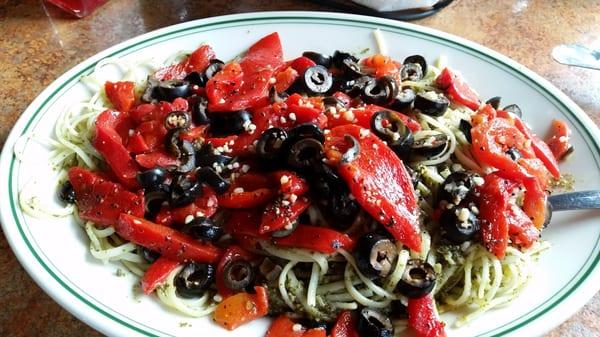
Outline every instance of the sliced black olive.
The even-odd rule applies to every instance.
[[[516,162],[517,161],[521,158],[522,158],[522,155],[518,149],[514,147],[511,147],[505,152],[512,160]]]
[[[448,138],[445,134],[441,133],[432,134],[419,137],[415,136],[413,144],[411,146],[412,151],[417,154],[430,157],[435,156],[443,152],[446,147],[448,142]]]
[[[332,57],[332,65],[341,70],[343,61],[348,59],[354,62],[358,62],[360,60],[359,59],[348,53],[339,51],[335,51]]]
[[[390,319],[382,313],[373,309],[368,308],[364,308],[359,312],[358,325],[358,332],[360,336],[379,337],[394,337],[394,328],[392,324]]]
[[[372,232],[366,234],[359,239],[354,254],[358,268],[364,275],[371,278],[384,277],[388,276],[394,268],[398,255],[397,247],[388,237],[377,232]]]
[[[185,129],[189,128],[191,122],[191,118],[187,111],[172,111],[166,116],[165,121],[165,127],[167,130],[176,128]]]
[[[143,94],[142,95],[141,100],[147,102],[151,102],[156,100],[157,99],[153,97],[159,82],[160,81],[153,76],[148,76],[147,81],[146,87]]]
[[[323,98],[323,103],[325,108],[333,107],[337,109],[345,107],[346,103],[341,100],[337,97],[333,96],[327,96]]]
[[[520,118],[522,118],[523,113],[519,106],[515,104],[510,104],[512,105],[505,106],[502,110],[513,113],[514,114]]]
[[[212,167],[202,167],[196,172],[196,176],[198,180],[208,185],[218,194],[222,194],[226,192],[229,188],[230,184],[217,173],[216,173]]]
[[[319,321],[311,319],[305,318],[301,318],[303,319],[298,320],[298,323],[302,325],[304,327],[308,329],[322,329],[327,332],[332,327],[330,323],[323,321]]]
[[[272,232],[271,236],[277,238],[285,237],[290,235],[296,229],[298,225],[298,221],[293,221],[283,229],[276,231]]]
[[[402,66],[400,73],[400,77],[402,81],[417,81],[423,78],[424,76],[423,70],[422,70],[421,66],[417,63],[407,63]]]
[[[141,187],[148,189],[155,189],[157,186],[165,181],[167,174],[166,170],[163,168],[158,167],[146,170],[137,174],[136,178]]]
[[[193,202],[196,198],[202,194],[202,188],[200,183],[196,180],[191,178],[186,175],[177,175],[172,181],[170,187],[171,191],[170,192],[169,204],[173,207],[182,207],[187,205]]]
[[[326,68],[318,65],[307,68],[302,77],[304,87],[309,95],[318,95],[323,94],[327,92],[331,89],[333,82],[332,76]]]
[[[359,64],[355,61],[349,58],[345,59],[341,62],[341,69],[343,73],[345,78],[350,79],[352,79],[360,77],[365,75],[361,70],[361,68]]]
[[[310,51],[306,51],[301,55],[310,59],[318,65],[320,65],[324,67],[329,68],[331,64],[331,58],[330,56],[326,56],[322,54],[315,52]]]
[[[256,145],[255,149],[257,154],[259,158],[267,161],[274,160],[280,157],[281,153],[284,143],[288,137],[287,132],[283,129],[274,127],[266,130],[262,133]]]
[[[479,230],[479,221],[476,215],[470,210],[468,206],[457,206],[443,211],[440,217],[439,222],[442,229],[442,236],[455,244],[461,244],[472,239]]]
[[[179,157],[181,164],[177,167],[177,171],[182,173],[186,173],[191,171],[196,167],[195,151],[194,146],[188,140],[184,140],[179,142],[179,151],[180,155]]]
[[[478,176],[474,174],[462,171],[459,171],[449,174],[441,185],[438,192],[438,200],[444,200],[451,204],[458,205],[469,196],[476,184],[475,185],[474,179]]]
[[[178,80],[168,80],[166,81],[159,81],[156,87],[153,92],[153,98],[154,98],[160,101],[165,101],[172,102],[175,98],[192,96],[193,92],[192,87],[190,83],[186,81]]]
[[[271,103],[282,103],[290,96],[285,92],[278,93],[275,87],[276,86],[274,86],[269,89],[269,98]]]
[[[210,125],[209,130],[213,136],[225,136],[235,134],[240,134],[250,125],[252,120],[252,116],[249,112],[245,110],[235,112],[227,113],[216,113],[210,115]]]
[[[417,109],[423,113],[427,115],[434,116],[442,116],[446,111],[449,105],[449,100],[442,94],[437,94],[433,92],[429,92],[425,94],[421,93],[416,95],[414,102],[414,109]]]
[[[75,192],[71,183],[67,180],[62,186],[59,192],[59,199],[66,203],[71,204],[75,203],[76,199],[76,197]]]
[[[404,59],[403,64],[416,64],[420,65],[423,74],[425,75],[427,72],[427,63],[424,57],[420,55],[411,55]]]
[[[396,99],[390,104],[390,108],[391,108],[397,111],[402,111],[410,107],[414,101],[416,97],[416,93],[412,89],[407,87],[403,89],[396,95]]]
[[[214,283],[215,277],[215,269],[212,265],[208,264],[194,262],[190,262],[184,266],[184,267],[176,276],[174,282],[176,289],[177,295],[184,298],[194,298],[202,296],[207,289]]]
[[[204,74],[207,81],[211,79],[217,73],[222,70],[223,66],[224,66],[224,62],[218,59],[212,59],[210,62],[209,66],[205,69]]]
[[[471,143],[472,141],[471,131],[472,127],[471,123],[470,123],[462,118],[459,123],[459,129],[465,136],[468,142]]]
[[[361,208],[355,199],[351,198],[348,189],[336,189],[334,184],[330,204],[330,209],[329,211],[333,219],[333,225],[339,229],[347,229],[353,223],[361,209]]]
[[[351,144],[349,148],[343,153],[341,159],[341,163],[349,163],[353,161],[357,158],[360,153],[360,145],[357,139],[350,135],[346,134],[344,138],[347,143]]]
[[[324,134],[322,129],[315,124],[311,123],[305,123],[298,125],[288,131],[288,139],[290,139],[286,142],[293,143],[299,140],[307,138],[312,138],[322,143],[324,142]]]
[[[218,226],[208,217],[200,216],[201,217],[196,217],[191,221],[187,223],[182,227],[181,232],[189,235],[196,239],[198,239],[210,242],[216,242],[223,235],[223,231],[222,227]]]
[[[398,93],[398,84],[395,79],[389,76],[383,76],[374,81],[370,81],[364,88],[361,97],[365,102],[373,104],[377,104],[382,105],[390,103],[394,100]]]
[[[436,277],[434,269],[430,264],[418,259],[409,259],[406,266],[401,279],[397,285],[396,290],[402,294],[410,298],[419,298],[431,292],[435,285]]]
[[[162,190],[156,189],[148,191],[144,195],[144,199],[145,217],[151,219],[157,215],[161,209],[164,203],[169,201],[169,193]]]
[[[296,142],[291,146],[285,162],[293,168],[298,170],[309,169],[321,162],[324,155],[323,146],[319,141],[313,138],[305,138]]]
[[[225,265],[224,270],[223,276],[226,287],[232,290],[236,291],[240,291],[244,290],[251,285],[254,279],[255,275],[254,271],[250,263],[244,260],[238,259],[230,262]]]
[[[193,71],[188,74],[184,77],[184,81],[186,81],[190,83],[191,84],[196,85],[200,87],[205,87],[206,83],[206,79],[203,73],[197,72],[198,71]]]
[[[196,167],[212,167],[219,166],[224,167],[229,164],[233,162],[233,158],[232,157],[220,154],[206,153],[202,153],[202,151],[196,151]]]
[[[142,246],[137,246],[137,250],[138,254],[142,256],[147,262],[152,263],[156,261],[161,255],[161,254],[155,251]]]
[[[348,95],[353,98],[363,94],[365,87],[370,86],[376,86],[376,79],[370,76],[363,76],[355,79],[348,80],[340,84],[340,91],[344,92]]]
[[[413,134],[395,112],[388,110],[380,110],[371,117],[371,129],[378,137],[387,142],[388,145],[398,156],[403,157],[409,153],[414,139]]]
[[[181,156],[180,145],[180,137],[179,139],[180,134],[183,130],[184,129],[175,128],[174,129],[170,129],[167,133],[164,140],[164,144],[168,152],[174,156],[178,158]]]
[[[485,103],[491,105],[495,110],[499,109],[499,106],[501,102],[501,98],[500,96],[496,96],[487,100]]]
[[[193,102],[192,107],[192,121],[197,125],[205,125],[210,123],[210,119],[208,118],[208,114],[207,110],[208,102],[207,98],[200,96],[196,96]]]

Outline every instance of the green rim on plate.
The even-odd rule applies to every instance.
[[[348,26],[366,28],[380,28],[381,30],[431,41],[465,52],[509,73],[535,89],[560,109],[561,113],[582,133],[600,172],[600,147],[592,134],[570,108],[550,90],[521,69],[493,55],[488,54],[467,44],[422,30],[417,26],[395,23],[393,21],[356,16],[332,15],[328,13],[311,13],[303,17],[296,14],[271,13],[259,15],[255,14],[239,15],[212,19],[183,24],[183,28],[159,32],[154,36],[143,38],[132,44],[126,42],[104,57],[124,56],[151,44],[176,37],[230,27],[260,25],[267,23],[296,24],[323,24],[335,26]],[[19,164],[13,155],[10,165],[8,177],[9,199],[12,217],[23,241],[34,258],[55,281],[77,299],[107,318],[138,333],[148,336],[170,335],[133,320],[104,305],[79,288],[57,269],[44,254],[29,233],[28,226],[19,207],[16,187],[19,171]],[[550,298],[524,315],[502,326],[494,328],[477,336],[482,337],[500,336],[519,329],[540,317],[572,295],[591,274],[597,266],[600,259],[600,237],[597,237],[594,247],[583,266],[572,279]],[[54,90],[46,94],[46,98],[30,116],[22,130],[21,135],[35,128],[40,118],[57,99],[67,90],[78,83],[80,76],[90,74],[99,60],[96,60],[68,78]]]

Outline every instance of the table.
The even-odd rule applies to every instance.
[[[35,96],[62,73],[90,56],[112,45],[148,31],[184,21],[225,14],[270,10],[332,10],[327,7],[309,1],[275,0],[224,1],[220,0],[186,0],[172,1],[150,0],[111,0],[87,18],[76,20],[68,17],[50,6],[45,6],[38,0],[0,0],[0,148],[2,147],[13,124]],[[580,43],[600,48],[600,2],[587,0],[565,0],[543,1],[513,0],[484,1],[474,0],[456,0],[452,5],[433,16],[414,23],[435,28],[475,41],[511,57],[546,78],[572,98],[596,123],[600,125],[600,71],[569,67],[555,63],[550,56],[551,49],[558,43]],[[44,293],[26,274],[13,255],[4,236],[0,235],[0,336],[20,337],[25,336],[102,336],[64,310]],[[549,333],[546,337],[570,336],[577,337],[600,336],[600,293],[596,295],[586,306],[567,321]]]

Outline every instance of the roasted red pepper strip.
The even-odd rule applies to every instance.
[[[441,88],[445,90],[450,99],[455,102],[463,105],[473,110],[477,110],[481,103],[477,94],[468,86],[464,80],[448,68],[444,68],[436,80],[436,84]]]
[[[330,163],[338,166],[338,172],[348,185],[352,193],[360,205],[379,222],[399,241],[414,251],[421,251],[421,242],[419,222],[419,209],[410,177],[402,161],[376,136],[367,130],[355,125],[345,125],[334,128],[326,137],[325,144],[325,153]],[[351,162],[344,162],[340,159],[348,147],[347,138],[348,134],[358,141],[360,147],[359,152]]]
[[[331,128],[342,125],[353,124],[358,125],[364,128],[370,129],[370,125],[372,117],[375,113],[384,110],[394,111],[386,108],[384,108],[376,105],[368,104],[340,111],[336,111],[335,113],[331,113],[331,111],[325,110],[328,117],[328,126]],[[420,124],[414,119],[396,111],[394,112],[411,131],[414,132],[421,130]]]
[[[430,294],[420,298],[409,298],[407,307],[408,315],[408,326],[412,328],[416,333],[416,337],[445,337],[446,333],[444,329],[445,324],[438,319],[435,310],[435,304],[432,295]]]
[[[280,315],[277,319],[275,319],[269,328],[265,337],[325,337],[326,333],[325,329],[321,328],[314,328],[307,330],[305,327],[301,326],[300,329],[294,327],[297,323],[291,320],[288,316],[284,315]]]
[[[285,229],[289,225],[291,226],[298,218],[310,205],[310,199],[303,197],[299,197],[292,202],[289,198],[280,197],[267,205],[263,213],[259,233],[262,234],[273,232]]]
[[[221,302],[217,307],[214,313],[213,318],[214,322],[228,330],[233,330],[243,324],[267,315],[269,306],[267,291],[265,287],[257,286],[253,289],[255,289],[256,294],[251,294],[244,292],[233,295]]]
[[[164,167],[177,166],[180,164],[179,160],[175,157],[169,154],[163,150],[157,150],[153,152],[139,154],[135,156],[135,161],[142,167],[148,169],[158,167]]]
[[[118,183],[114,183],[97,174],[80,167],[74,167],[69,170],[69,179],[75,192],[76,198],[76,202],[79,214],[82,219],[92,221],[96,224],[102,226],[111,226],[117,223],[120,214],[126,212],[136,216],[142,217],[144,214],[144,197],[141,191],[137,194],[128,191]]]
[[[224,299],[236,293],[225,285],[224,274],[224,270],[226,265],[233,261],[241,260],[250,261],[254,258],[254,255],[243,249],[237,246],[232,245],[232,246],[227,247],[220,260],[218,263],[216,271],[216,279],[215,283],[218,292]]]
[[[199,242],[191,237],[171,228],[153,223],[142,218],[137,217],[122,213],[119,217],[115,230],[123,239],[127,240],[139,245],[155,251],[168,258],[182,262],[193,261],[197,262],[210,263],[217,262],[221,254],[221,250],[211,244]]]
[[[571,134],[571,130],[565,121],[553,119],[551,126],[550,137],[546,142],[556,160],[560,160],[570,152],[572,148],[571,144],[569,143]]]
[[[218,197],[219,205],[227,208],[242,209],[253,208],[265,204],[275,196],[276,192],[272,182],[267,177],[262,174],[254,173],[247,173],[237,178],[232,184],[229,191]]]
[[[304,74],[307,68],[312,67],[316,65],[316,63],[307,57],[302,56],[295,59],[290,62],[290,67],[291,67],[297,71],[300,75]]]
[[[272,242],[278,246],[311,250],[327,254],[331,254],[342,248],[345,249],[351,249],[355,246],[353,240],[347,235],[328,228],[308,225],[298,225],[296,229],[288,236],[280,238],[273,238]]]
[[[309,186],[305,179],[304,179],[299,176],[294,172],[286,170],[279,170],[272,173],[275,183],[279,182],[280,186],[279,191],[283,194],[294,194],[298,196],[304,195],[308,190]]]
[[[170,273],[182,264],[178,261],[167,258],[161,256],[155,261],[151,264],[144,274],[141,280],[141,286],[144,293],[148,295],[152,293],[159,285],[163,284],[166,279]]]
[[[105,84],[105,91],[107,96],[109,100],[112,104],[115,109],[119,111],[126,112],[130,110],[133,105],[135,101],[134,87],[134,83],[130,81],[111,82],[107,81]]]
[[[218,205],[218,200],[216,194],[210,187],[204,186],[203,189],[202,195],[196,198],[194,202],[186,206],[175,208],[168,206],[163,207],[157,215],[155,220],[157,224],[168,226],[172,226],[174,224],[184,224],[188,216],[197,217],[203,216],[210,217],[217,211]]]
[[[508,244],[509,232],[509,222],[505,212],[509,207],[508,198],[512,190],[516,185],[502,178],[495,174],[490,174],[484,177],[485,181],[483,185],[479,187],[478,192],[480,195],[478,202],[479,214],[482,240],[486,249],[500,259],[504,257],[506,248]]]
[[[96,127],[96,131],[93,143],[94,148],[102,155],[119,181],[121,183],[128,188],[133,189],[137,187],[136,175],[139,170],[137,163],[133,160],[130,153],[126,148],[123,141],[122,129],[126,129],[131,122],[127,114],[123,112],[112,110],[106,110],[98,116],[95,123]]]
[[[211,47],[207,45],[202,45],[197,49],[186,59],[176,64],[159,69],[155,72],[154,77],[161,80],[182,79],[188,74],[194,71],[199,72],[204,71],[209,64],[211,60],[215,58],[215,54]]]
[[[342,311],[338,316],[336,322],[331,331],[331,337],[360,337],[357,330],[357,320],[355,316],[351,311]]]

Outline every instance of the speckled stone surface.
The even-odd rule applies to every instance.
[[[86,19],[73,20],[50,6],[45,7],[39,0],[0,0],[0,146],[1,148],[14,122],[38,93],[61,74],[86,58],[112,45],[148,31],[184,21],[225,14],[269,10],[331,10],[314,2],[286,0],[212,1],[185,0],[173,1],[149,0],[111,0]],[[600,0],[499,0],[495,1],[458,0],[436,15],[414,23],[439,29],[475,41],[502,53],[525,65],[553,83],[570,97],[600,125],[600,71],[569,67],[555,63],[550,56],[552,48],[558,43],[581,43],[600,49]],[[4,237],[0,233],[0,337],[46,336],[56,337],[101,335],[62,309],[36,285],[17,262]],[[600,294],[596,295],[587,305],[559,327],[548,333],[546,337],[583,337],[600,336]]]

